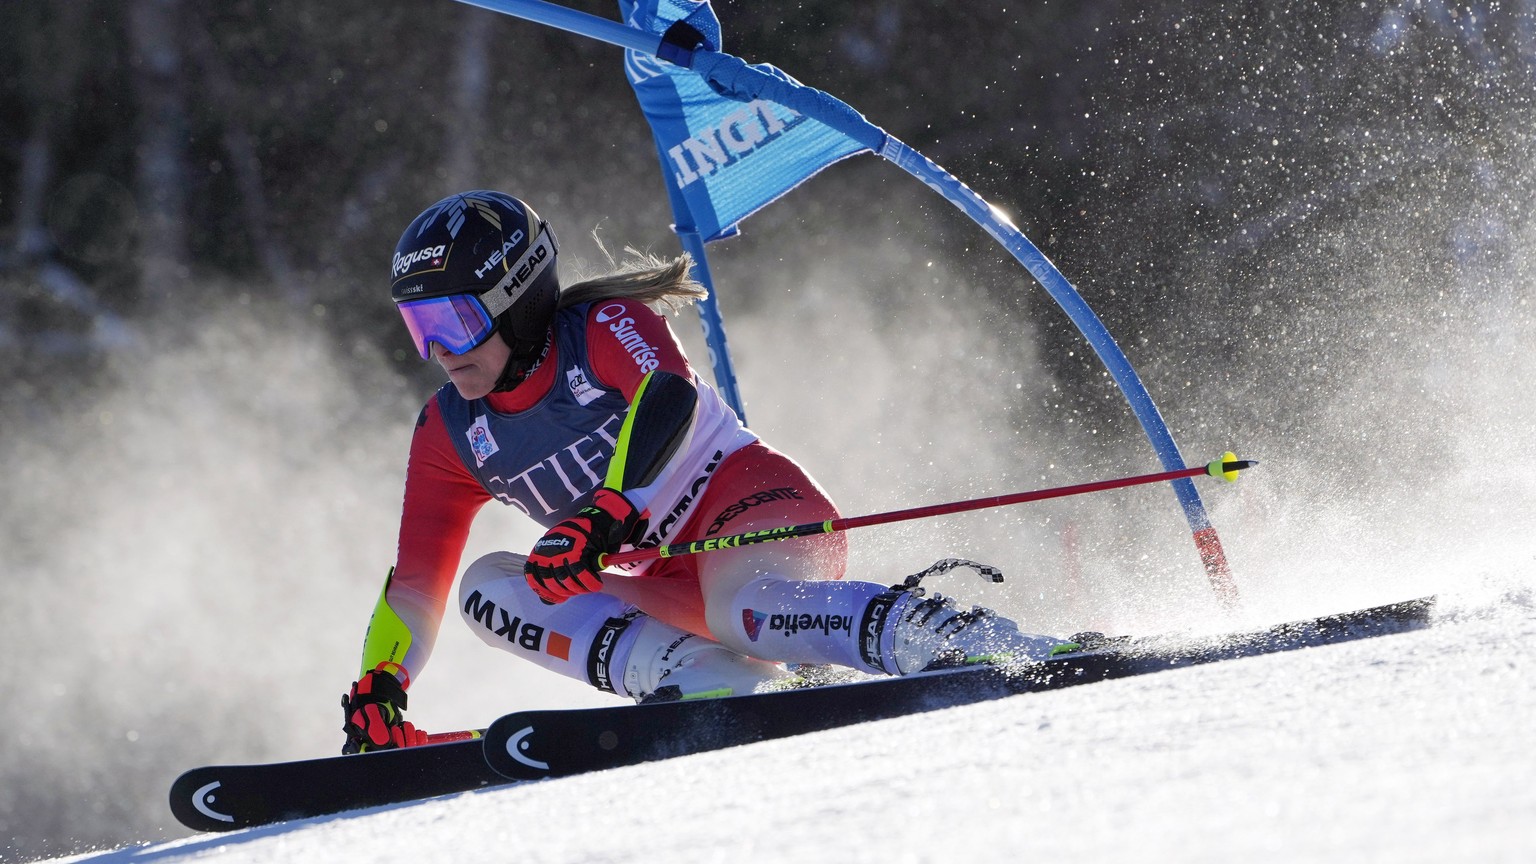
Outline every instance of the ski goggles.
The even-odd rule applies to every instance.
[[[495,330],[495,322],[480,298],[472,294],[455,294],[399,303],[397,307],[404,320],[415,346],[423,359],[431,359],[430,343],[437,342],[449,352],[456,355],[465,353],[481,345]]]
[[[517,301],[554,261],[557,251],[553,235],[546,223],[540,222],[540,235],[524,255],[491,289],[480,294],[467,293],[446,295],[396,303],[422,359],[431,359],[430,342],[437,342],[452,354],[462,354],[483,344],[496,328],[495,318],[514,305]]]

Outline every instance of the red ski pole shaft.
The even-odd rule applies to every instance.
[[[875,514],[754,531],[703,540],[608,554],[600,558],[600,566],[606,567],[646,560],[680,556],[819,534],[839,532],[856,528],[1089,493],[1205,475],[1234,480],[1237,472],[1259,464],[1253,460],[1238,460],[1230,453],[1223,458],[1202,466],[1041,490],[1036,490],[946,503]]]
[[[485,730],[465,730],[436,733],[428,733],[426,744],[437,744],[478,739],[482,738]]]

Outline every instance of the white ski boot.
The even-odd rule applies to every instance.
[[[892,586],[895,598],[885,616],[880,635],[880,663],[888,673],[901,675],[966,665],[1035,662],[1078,647],[1073,643],[1055,637],[1022,633],[1015,622],[981,606],[963,610],[951,599],[936,593],[928,597],[919,584],[924,577],[962,567],[971,569],[993,583],[1004,581],[1000,570],[977,562],[952,558],[942,560],[923,572],[907,577],[903,584]]]
[[[1001,664],[1045,660],[1067,643],[1058,638],[1020,632],[1016,623],[989,609],[977,607],[962,611],[951,599],[938,594],[924,597],[908,592],[891,610],[886,626],[890,632],[890,647],[882,650],[885,666],[896,674],[901,674],[978,664]]]

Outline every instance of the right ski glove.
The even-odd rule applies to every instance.
[[[633,535],[643,530],[641,515],[627,498],[617,491],[605,487],[597,490],[591,503],[574,516],[555,525],[534,545],[525,565],[525,577],[536,595],[546,603],[557,604],[581,594],[599,591],[602,587],[599,560],[603,555],[616,551]]]
[[[407,702],[405,690],[396,677],[387,671],[375,670],[363,675],[342,698],[345,719],[343,730],[348,736],[342,751],[344,755],[376,750],[415,746],[427,744],[427,734],[402,718]]]

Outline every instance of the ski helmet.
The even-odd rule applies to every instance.
[[[513,349],[506,372],[519,379],[534,364],[545,347],[547,334],[558,304],[557,248],[552,230],[523,201],[501,192],[481,190],[451,195],[428,208],[413,220],[397,242],[392,264],[392,296],[423,359],[429,358],[432,341],[459,355],[484,343],[495,332]]]

